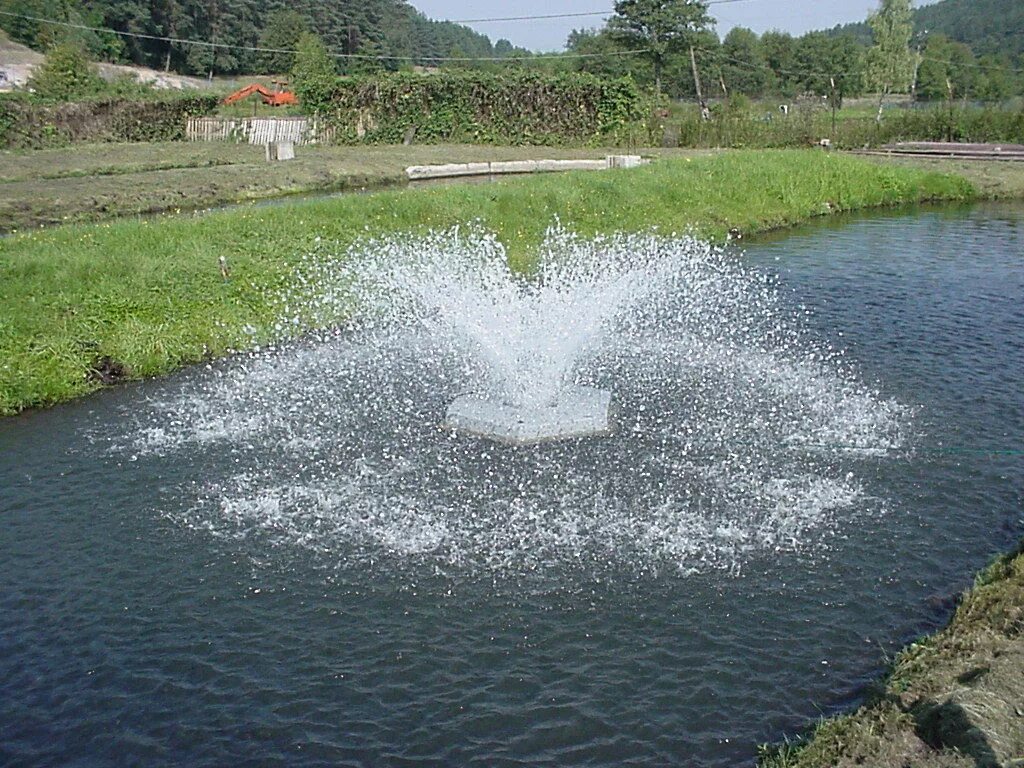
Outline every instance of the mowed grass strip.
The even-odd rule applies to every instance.
[[[972,185],[958,177],[812,151],[737,151],[686,159],[663,160],[641,169],[513,178],[491,184],[412,189],[259,208],[246,208],[205,214],[65,227],[0,239],[0,412],[7,414],[64,401],[103,386],[96,369],[107,370],[113,360],[132,378],[151,376],[253,344],[308,330],[295,327],[280,330],[265,297],[288,282],[299,260],[322,238],[338,253],[361,236],[447,227],[474,221],[499,234],[516,269],[528,270],[547,227],[555,220],[585,236],[614,231],[688,232],[721,240],[730,229],[748,233],[789,225],[830,212],[932,200],[964,200],[974,196]],[[220,276],[219,257],[225,257],[232,273],[227,281]]]

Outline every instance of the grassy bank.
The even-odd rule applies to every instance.
[[[977,577],[974,587],[966,594],[948,626],[938,634],[916,641],[899,655],[880,693],[854,714],[822,721],[806,741],[766,751],[760,762],[761,768],[844,768],[855,765],[881,768],[993,768],[1024,765],[1024,541],[1016,551],[1000,558]]]
[[[981,197],[988,199],[1024,199],[1024,162],[988,161],[918,157],[873,157],[874,161],[889,165],[897,165],[959,175],[969,180]]]
[[[516,178],[487,185],[397,191],[206,214],[64,227],[0,239],[0,412],[8,414],[73,398],[102,386],[104,381],[155,375],[277,335],[265,293],[286,281],[296,262],[321,238],[337,251],[365,234],[447,227],[477,219],[496,232],[509,249],[514,264],[524,269],[554,216],[584,235],[617,230],[693,231],[719,239],[732,229],[746,233],[784,226],[836,211],[937,199],[969,199],[975,190],[962,178],[811,151],[732,152],[663,162],[635,170]],[[218,258],[225,257],[232,273],[226,281],[220,274]]]
[[[541,147],[498,147],[463,145],[338,147],[298,147],[295,161],[267,163],[262,147],[224,142],[196,143],[166,142],[154,143],[82,145],[60,149],[0,153],[0,231],[9,232],[43,225],[111,219],[128,215],[197,209],[304,193],[343,191],[406,184],[405,168],[410,165],[496,160],[598,158],[620,150]],[[676,156],[693,155],[693,150],[653,150]]]

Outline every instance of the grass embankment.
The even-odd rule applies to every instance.
[[[224,142],[195,143],[169,142],[157,143],[82,145],[61,149],[0,152],[0,231],[22,230],[42,225],[109,219],[129,215],[195,209],[304,193],[356,190],[407,183],[405,168],[410,165],[496,160],[597,158],[622,151],[578,148],[502,147],[458,145],[371,146],[361,147],[328,146],[298,147],[295,161],[268,163],[262,147]],[[651,150],[681,156],[696,154],[685,150]]]
[[[1024,541],[1016,551],[1000,558],[978,576],[974,586],[964,597],[947,628],[912,644],[899,655],[881,691],[856,713],[822,721],[805,742],[782,747],[761,758],[761,768],[844,768],[856,766],[879,768],[994,768],[1024,765]]]
[[[243,208],[204,215],[73,226],[32,232],[0,240],[0,412],[8,414],[69,399],[100,387],[102,379],[152,376],[253,343],[244,327],[256,327],[258,340],[274,337],[272,310],[265,303],[266,292],[285,281],[298,260],[322,238],[338,251],[364,234],[449,227],[477,219],[507,244],[514,265],[525,269],[554,216],[583,235],[620,230],[692,231],[706,237],[723,238],[731,228],[746,233],[783,226],[836,211],[928,200],[971,198],[974,189],[961,178],[811,151],[727,152],[686,160],[665,160],[636,170],[513,178],[487,185],[393,191],[260,208]],[[226,257],[232,277],[223,281],[217,262]]]

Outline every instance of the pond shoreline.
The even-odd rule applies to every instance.
[[[1000,557],[975,577],[974,586],[965,592],[947,625],[936,633],[918,638],[901,652],[863,705],[852,713],[823,719],[803,739],[761,748],[760,768],[840,768],[864,764],[880,768],[954,768],[1019,766],[1024,762],[1024,542],[1020,542],[1014,550]]]
[[[487,186],[449,186],[217,211],[209,214],[67,226],[0,239],[0,296],[12,311],[0,324],[0,415],[65,401],[118,381],[164,374],[183,366],[275,340],[283,333],[266,302],[266,293],[289,279],[299,262],[327,244],[341,249],[358,239],[388,233],[463,226],[473,221],[494,232],[507,248],[512,269],[529,270],[545,231],[556,219],[583,235],[657,228],[663,232],[688,232],[713,241],[778,229],[837,212],[942,200],[963,201],[977,198],[976,189],[962,178],[814,151],[739,151],[661,161],[641,168],[601,173],[540,174],[507,179]],[[305,329],[294,328],[284,334],[286,338]]]
[[[811,152],[730,152],[708,157],[668,161],[657,167],[613,174],[517,179],[485,187],[455,186],[227,209],[205,215],[63,227],[11,237],[0,244],[0,298],[15,308],[9,320],[0,317],[0,350],[6,361],[0,368],[0,413],[17,413],[70,400],[120,382],[165,374],[197,362],[225,356],[254,344],[296,337],[275,335],[265,287],[286,283],[296,263],[329,247],[342,247],[364,236],[462,224],[474,217],[508,244],[510,259],[518,269],[529,269],[537,243],[554,212],[583,236],[656,224],[665,232],[686,230],[716,240],[780,230],[833,213],[930,202],[1024,197],[1024,182],[983,169],[970,183],[919,169],[943,170],[946,161],[882,162]],[[958,715],[972,701],[957,699],[966,687],[978,693],[1024,656],[1019,635],[1024,610],[1024,553],[1019,549],[983,573],[944,631],[912,645],[898,660],[881,694],[852,715],[823,722],[809,743],[763,755],[765,768],[843,765],[865,759],[872,765],[985,765],[990,753],[999,758],[1003,735],[993,730],[980,737]],[[626,196],[639,213],[612,209]]]
[[[69,224],[220,210],[238,206],[284,203],[294,200],[406,187],[409,183],[408,166],[454,163],[514,163],[545,158],[557,161],[595,160],[619,151],[612,148],[457,145],[374,146],[304,146],[293,161],[266,162],[263,147],[225,142],[207,143],[168,142],[147,144],[87,145],[58,149],[0,153],[0,232],[8,233]],[[696,157],[709,151],[652,148],[643,150],[645,154],[661,157]]]

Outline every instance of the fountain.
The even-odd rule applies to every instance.
[[[549,403],[533,407],[504,402],[496,402],[481,395],[461,395],[452,402],[447,411],[444,425],[458,431],[516,445],[525,445],[568,438],[604,436],[612,432],[611,409],[611,392],[593,387],[569,386],[560,391],[557,399]]]
[[[595,351],[614,324],[631,311],[668,276],[663,266],[650,259],[617,260],[621,254],[601,263],[605,254],[558,227],[551,230],[540,254],[537,274],[530,277],[515,274],[509,267],[507,255],[497,240],[476,228],[436,234],[410,251],[408,240],[392,239],[364,246],[345,263],[349,274],[332,276],[331,283],[353,286],[360,306],[375,306],[395,324],[416,320],[440,338],[454,340],[468,356],[483,364],[484,374],[475,391],[460,394],[449,405],[442,425],[456,431],[519,446],[571,438],[605,436],[613,432],[611,391],[577,383],[573,378],[581,364]]]
[[[676,237],[631,234],[581,242],[554,233],[534,278],[509,275],[493,237],[469,230],[345,245],[317,242],[283,289],[267,289],[281,341],[229,357],[0,423],[1,722],[15,763],[124,762],[211,765],[264,762],[269,754],[290,765],[376,763],[594,765],[679,763],[721,768],[750,763],[767,730],[818,716],[815,702],[844,702],[908,634],[935,621],[934,594],[949,594],[1017,529],[1024,472],[1018,457],[958,450],[967,442],[1011,449],[1022,440],[1021,217],[975,210],[939,211],[847,222],[753,243],[747,255]],[[606,436],[515,446],[441,427],[454,401],[469,394],[526,410],[587,387],[612,393],[614,430]],[[544,289],[552,307],[532,307],[530,298]],[[900,269],[876,255],[900,255]]]
[[[737,254],[688,237],[625,234],[587,240],[555,227],[548,234],[527,277],[513,271],[500,239],[477,226],[363,241],[345,249],[320,241],[298,267],[287,289],[272,293],[281,326],[323,328],[299,342],[269,348],[204,373],[143,413],[132,451],[137,456],[175,454],[214,468],[177,519],[189,527],[300,545],[351,562],[430,561],[437,571],[544,571],[562,566],[635,569],[736,567],[759,551],[807,547],[864,499],[857,462],[904,443],[904,410],[860,382],[841,354],[807,334],[800,310],[789,305],[770,274],[744,266]]]

